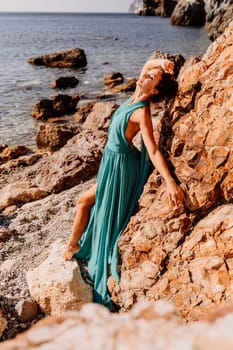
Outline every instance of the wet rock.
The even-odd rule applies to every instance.
[[[39,182],[43,188],[50,192],[56,193],[72,187],[82,182],[87,180],[97,172],[106,140],[106,133],[102,131],[82,131],[67,142],[65,146],[58,151],[53,153],[47,160],[47,162],[42,169],[42,174]]]
[[[46,191],[42,190],[35,185],[27,182],[18,182],[11,184],[7,185],[0,190],[0,209],[3,209],[7,207],[15,204],[18,206],[28,202],[34,201],[40,199],[44,197],[48,194]]]
[[[59,149],[65,145],[69,139],[73,137],[75,135],[80,131],[80,129],[77,125],[71,124],[65,123],[67,124],[59,124],[52,123],[48,124],[44,124],[40,125],[36,135],[36,141],[37,149],[44,152],[53,152]]]
[[[124,78],[122,74],[118,72],[113,72],[115,73],[110,73],[106,75],[104,79],[104,83],[112,88],[113,87],[116,85],[121,84],[123,82]]]
[[[190,26],[192,25],[201,26],[205,24],[205,15],[204,0],[180,0],[175,7],[172,13],[170,21],[172,25]]]
[[[32,57],[28,59],[28,62],[35,65],[52,67],[65,68],[79,68],[84,67],[87,65],[87,61],[85,53],[83,49],[77,48],[72,48],[74,49],[70,49],[63,51],[57,52],[41,56],[36,57]]]
[[[91,302],[93,297],[92,294],[92,289],[90,285],[86,284],[83,280],[76,260],[68,261],[64,261],[63,255],[65,248],[65,244],[57,242],[52,245],[50,254],[46,260],[36,268],[27,272],[27,281],[31,295],[37,302],[43,311],[53,316],[57,316],[62,314],[68,310],[79,310],[83,304]]]
[[[99,102],[94,105],[94,106],[91,112],[87,117],[85,123],[83,124],[83,128],[89,130],[102,130],[107,131],[107,130],[109,126],[111,117],[114,112],[118,107],[118,105],[114,102]]]
[[[137,80],[135,79],[129,79],[126,83],[120,84],[117,85],[112,88],[114,90],[112,91],[121,92],[131,92],[129,91],[133,92],[135,90],[136,86],[136,84]]]
[[[53,82],[51,83],[53,89],[58,88],[62,89],[71,88],[76,87],[74,86],[78,85],[79,81],[76,77],[72,76],[68,76],[64,77],[60,77]]]
[[[80,98],[78,95],[72,96],[61,94],[57,94],[59,95],[54,96],[49,99],[43,99],[39,101],[34,104],[33,109],[31,115],[35,118],[39,120],[46,120],[49,118],[60,116],[74,112],[76,109],[77,104]]]

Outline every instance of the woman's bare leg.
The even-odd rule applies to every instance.
[[[88,223],[89,219],[89,215],[91,207],[94,205],[96,196],[96,189],[97,185],[94,185],[88,190],[82,194],[80,196],[77,203],[77,209],[70,236],[67,245],[66,249],[64,253],[64,259],[67,260],[71,260],[75,252],[77,252],[80,248],[78,244],[78,242],[82,235]]]

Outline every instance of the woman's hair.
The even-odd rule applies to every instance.
[[[170,74],[164,72],[164,70],[160,67],[155,67],[155,69],[159,68],[162,72],[162,76],[161,80],[156,87],[156,88],[158,91],[158,93],[151,98],[153,99],[151,100],[156,101],[160,99],[164,99],[166,97],[170,98],[175,96],[178,88],[178,83],[174,80],[174,76]]]

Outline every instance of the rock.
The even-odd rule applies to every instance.
[[[7,162],[7,163],[0,166],[0,169],[13,169],[13,168],[29,166],[34,164],[43,156],[40,154],[28,154],[30,155],[20,156],[16,159],[12,159]]]
[[[221,35],[230,23],[232,19],[233,7],[233,1],[231,0],[219,1],[221,0],[206,0],[205,2],[206,20],[206,27],[209,39],[213,41],[217,39],[217,37]]]
[[[232,72],[231,65],[228,59],[233,51],[232,43],[233,33],[231,25],[227,31],[214,43],[210,46],[200,62],[186,69],[179,78],[180,82],[177,100],[177,112],[176,116],[179,120],[173,125],[173,140],[171,148],[172,162],[176,169],[176,173],[182,168],[180,180],[183,184],[189,188],[187,204],[192,211],[211,207],[222,197],[228,201],[232,196],[231,190],[229,184],[232,178],[231,170],[232,168],[232,141],[233,135],[231,131],[232,116],[231,107],[232,102],[231,93],[231,88]],[[193,101],[187,111],[187,101]],[[223,93],[227,87],[227,96]],[[215,84],[217,79],[218,85]]]
[[[102,130],[107,131],[110,123],[110,119],[113,114],[118,107],[118,105],[114,102],[99,102],[94,105],[94,106],[90,114],[89,113],[83,125],[83,128],[89,130]]]
[[[58,88],[62,89],[71,88],[75,87],[79,82],[79,81],[76,77],[72,76],[67,76],[65,77],[60,77],[53,82],[52,83],[52,88]]]
[[[31,295],[37,302],[43,311],[53,316],[57,316],[62,314],[68,310],[79,310],[84,303],[92,302],[92,288],[83,281],[83,280],[76,260],[68,261],[64,261],[63,256],[65,245],[58,242],[56,242],[52,245],[50,254],[46,260],[36,268],[27,272],[27,281]]]
[[[0,339],[2,335],[7,326],[7,323],[8,325],[6,318],[5,320],[5,316],[4,318],[1,310],[0,311]]]
[[[94,185],[96,179],[94,178],[84,183],[55,195],[52,195],[36,201],[25,204],[16,211],[18,212],[8,217],[4,217],[0,214],[0,225],[7,224],[8,228],[2,228],[2,232],[4,239],[3,247],[1,247],[0,278],[0,295],[4,295],[11,296],[15,301],[15,298],[24,299],[29,299],[30,297],[25,277],[26,271],[37,267],[47,258],[50,253],[50,246],[58,237],[67,242],[74,218],[77,199],[80,193]]]
[[[24,301],[22,299],[5,297],[1,295],[0,298],[0,308],[2,312],[2,314],[0,311],[0,319],[1,319],[1,315],[5,320],[4,324],[5,323],[7,322],[7,326],[0,337],[0,341],[3,342],[4,340],[13,338],[20,332],[24,331],[29,328],[32,324],[36,323],[38,320],[42,318],[42,314],[38,311],[38,315],[37,313],[34,318],[28,321],[21,321],[19,317],[18,316],[16,309],[17,304],[21,303]],[[1,325],[1,320],[0,322]]]
[[[174,302],[181,315],[187,320],[200,320],[206,317],[207,314],[216,309],[220,305],[232,303],[232,294],[231,290],[232,282],[231,269],[232,261],[231,261],[233,233],[232,224],[232,215],[233,205],[230,204],[219,207],[214,210],[206,217],[198,222],[194,229],[190,233],[183,244],[172,252],[167,267],[167,271],[159,281],[152,288],[148,296],[155,298],[167,298]]]
[[[47,191],[56,193],[72,187],[86,180],[97,173],[103,150],[106,140],[106,133],[99,131],[92,132],[90,131],[82,131],[67,142],[67,143],[63,148],[56,152],[47,159],[47,163],[42,167],[42,175],[39,182]]]
[[[135,79],[129,79],[126,83],[122,84],[119,84],[113,87],[113,91],[120,92],[129,92],[129,91],[133,92],[135,90],[136,86],[136,84],[137,80]]]
[[[0,163],[2,162],[6,162],[12,159],[15,159],[23,155],[25,155],[32,151],[27,147],[22,145],[18,145],[14,146],[4,147],[0,154]]]
[[[32,57],[28,59],[28,62],[35,65],[52,67],[65,68],[78,68],[85,67],[87,64],[86,56],[84,50],[79,48],[73,48],[67,50],[53,53],[41,56],[36,57]]]
[[[17,261],[14,259],[6,259],[8,260],[4,260],[1,264],[1,271],[4,273],[8,273],[6,274],[12,275],[14,272],[17,265]]]
[[[9,146],[6,144],[0,144],[0,152],[1,152],[6,148]]]
[[[143,8],[142,12],[139,13],[146,16],[155,16],[170,17],[174,9],[177,4],[178,0],[144,0],[143,3]]]
[[[200,26],[205,25],[205,15],[204,0],[180,0],[175,7],[172,13],[170,23],[173,25],[190,26],[194,25],[195,26]]]
[[[15,308],[18,314],[19,319],[21,322],[25,322],[33,320],[37,315],[37,305],[35,301],[31,300],[21,300],[16,304]]]
[[[132,13],[140,14],[142,12],[143,8],[143,0],[134,0],[133,3],[132,2],[129,8],[129,12],[134,12]]]
[[[113,72],[115,73],[110,73],[106,75],[104,79],[104,83],[112,88],[114,86],[122,83],[124,79],[124,78],[122,74],[118,72]]]
[[[90,114],[94,106],[94,102],[90,102],[84,105],[78,106],[77,112],[72,116],[73,121],[77,123],[83,123],[86,119],[88,114]]]
[[[232,329],[233,319],[232,313],[211,323],[207,322],[194,323],[190,324],[182,324],[176,314],[173,306],[166,302],[162,301],[155,303],[148,303],[141,301],[127,314],[111,314],[107,309],[100,305],[96,304],[85,304],[79,312],[67,312],[61,316],[53,317],[48,317],[40,322],[28,331],[12,340],[1,344],[0,350],[16,350],[47,349],[64,348],[65,343],[65,350],[92,349],[102,349],[149,350],[153,349],[168,350],[192,349],[199,350],[210,349],[217,350],[221,349],[228,350],[232,349],[233,343]]]
[[[36,141],[37,149],[44,152],[48,151],[49,152],[53,152],[59,149],[65,145],[70,138],[71,138],[79,132],[80,132],[80,128],[77,126],[73,124],[59,124],[52,123],[48,124],[42,124],[40,125],[36,135]]]
[[[9,206],[2,211],[2,214],[7,216],[8,215],[12,214],[19,208],[15,205],[10,205],[12,206]]]
[[[6,242],[11,236],[15,234],[15,231],[5,227],[0,227],[0,242]]]
[[[166,151],[178,182],[185,191],[185,210],[178,208],[172,211],[168,204],[165,186],[154,171],[146,185],[139,204],[140,210],[131,220],[119,241],[119,248],[122,261],[120,284],[112,286],[112,299],[126,311],[142,296],[149,299],[156,300],[164,297],[173,300],[184,318],[190,320],[203,318],[206,312],[225,302],[232,303],[230,288],[232,281],[229,243],[232,235],[230,214],[233,208],[227,206],[222,209],[221,204],[231,202],[233,197],[232,185],[233,181],[233,134],[232,130],[233,116],[232,112],[233,104],[233,72],[231,59],[233,52],[233,21],[226,31],[208,49],[201,60],[182,70],[178,78],[179,86],[176,102],[176,110],[164,115],[160,132],[160,141],[161,149]],[[208,221],[201,230],[202,234],[206,233],[206,237],[202,237],[203,244],[199,252],[196,246],[187,248],[188,237],[193,237],[192,226],[197,224],[201,219]],[[182,257],[172,252],[175,252],[183,251]],[[207,254],[203,247],[210,247]],[[212,233],[207,235],[207,226]],[[212,212],[211,221],[207,215]],[[215,249],[216,245],[222,248]]]
[[[35,118],[39,120],[47,120],[48,118],[60,116],[74,112],[76,109],[77,104],[79,100],[80,99],[78,95],[72,96],[61,94],[57,94],[59,95],[54,96],[49,99],[43,99],[39,101],[34,104],[33,109],[31,115]]]
[[[48,195],[47,191],[42,190],[35,185],[32,184],[27,182],[18,182],[11,184],[7,185],[0,190],[0,209],[3,209],[7,207],[15,204],[18,205],[22,205],[22,204],[40,199]]]

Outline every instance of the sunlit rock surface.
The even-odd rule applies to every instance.
[[[109,283],[114,301],[127,310],[139,299],[144,298],[155,300],[165,297],[173,301],[184,318],[189,320],[202,318],[205,313],[221,304],[232,302],[233,290],[231,241],[233,236],[232,206],[233,190],[233,81],[233,22],[223,35],[212,44],[199,62],[185,66],[179,77],[179,92],[169,118],[163,120],[165,133],[161,134],[162,149],[166,149],[178,181],[186,193],[185,209],[179,208],[172,210],[169,206],[165,186],[154,170],[145,188],[141,199],[139,212],[133,217],[118,242],[122,261],[120,285]]]

